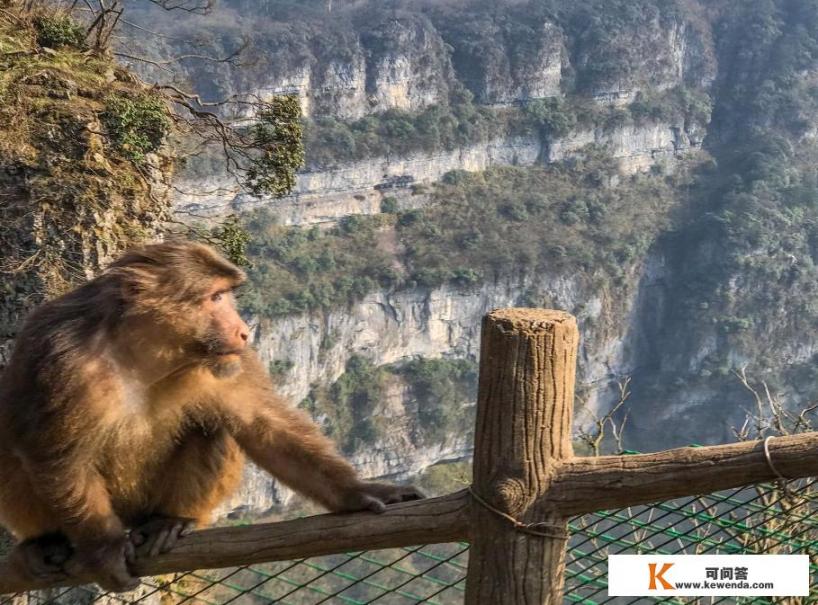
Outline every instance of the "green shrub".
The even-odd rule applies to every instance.
[[[394,214],[398,212],[398,200],[393,197],[385,197],[381,203],[380,209],[381,213],[390,214]]]
[[[374,290],[416,287],[433,288],[449,283],[461,288],[472,288],[499,275],[528,270],[566,270],[607,275],[610,280],[625,279],[623,268],[642,256],[652,244],[655,238],[669,223],[669,213],[685,194],[686,172],[682,167],[672,181],[646,176],[630,178],[614,189],[604,185],[605,179],[591,176],[615,171],[615,163],[604,154],[595,150],[573,165],[523,168],[495,168],[482,173],[452,172],[444,182],[435,186],[429,207],[388,215],[348,217],[331,230],[278,226],[257,213],[246,218],[245,226],[251,237],[247,247],[249,283],[240,301],[246,312],[271,317],[312,310],[336,308],[356,302]]]
[[[277,359],[269,362],[269,373],[275,382],[281,382],[289,371],[294,367],[294,362],[289,359]]]
[[[704,91],[683,86],[679,86],[661,92],[641,91],[628,108],[631,117],[638,122],[648,121],[675,122],[686,120],[691,123],[704,125],[709,122],[712,109],[712,103],[709,95]]]
[[[219,246],[227,258],[236,265],[241,266],[249,266],[250,263],[247,257],[247,247],[251,237],[247,230],[243,227],[238,217],[233,215],[225,220],[220,226],[215,229],[214,236]]]
[[[442,176],[441,181],[442,183],[450,185],[457,185],[466,181],[471,178],[471,173],[468,171],[460,169],[456,169],[447,172]]]
[[[105,101],[105,109],[101,117],[110,137],[122,154],[132,161],[139,163],[143,162],[147,154],[158,150],[168,134],[171,126],[167,108],[163,100],[148,94],[132,97],[111,94]]]
[[[40,46],[49,48],[72,47],[79,49],[86,48],[85,38],[86,32],[82,24],[68,16],[53,15],[37,17],[34,21],[37,42]]]
[[[239,298],[244,311],[268,317],[273,317],[317,309],[331,309],[355,302],[376,288],[395,286],[398,279],[389,254],[382,249],[379,237],[382,217],[355,216],[346,218],[335,228],[325,231],[314,228],[285,227],[275,225],[263,211],[244,218],[243,225],[251,235],[247,248],[247,255],[251,262],[248,270],[249,282]]]
[[[562,137],[574,130],[577,124],[577,115],[569,105],[561,99],[555,98],[532,100],[524,106],[523,111],[530,122],[545,135],[553,137]]]
[[[478,143],[494,137],[505,136],[523,132],[527,126],[518,110],[494,109],[474,105],[467,94],[454,99],[451,105],[433,106],[417,113],[394,109],[349,123],[342,122],[334,118],[322,118],[306,123],[305,134],[307,154],[311,166],[327,166],[351,160],[388,155],[404,155],[419,151],[430,152],[453,149]]]
[[[348,361],[344,373],[330,387],[315,387],[301,405],[314,416],[323,417],[326,431],[338,444],[345,453],[350,454],[362,447],[372,445],[380,433],[374,414],[377,404],[383,399],[384,383],[387,374],[384,368],[377,367],[363,357],[353,355]]]
[[[461,432],[471,426],[472,412],[466,413],[464,406],[476,400],[477,386],[477,366],[475,362],[466,360],[436,359],[417,358],[403,365],[392,367],[391,371],[403,377],[410,389],[411,394],[418,406],[418,422],[423,439],[430,442],[439,442],[453,433]]]
[[[297,96],[286,95],[273,98],[256,117],[256,122],[251,129],[252,147],[255,152],[247,169],[245,184],[255,195],[270,195],[279,197],[290,193],[295,185],[296,173],[304,164],[304,148],[300,101]]]

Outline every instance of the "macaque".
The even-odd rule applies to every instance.
[[[245,456],[293,489],[331,511],[383,511],[386,505],[423,497],[415,488],[361,480],[307,415],[279,399],[264,368],[248,344],[250,330],[236,311],[233,290],[246,279],[242,271],[205,245],[187,242],[152,244],[126,253],[90,282],[37,308],[25,322],[8,365],[0,381],[0,523],[19,540],[8,560],[18,572],[40,581],[66,574],[92,578],[106,590],[127,591],[139,584],[130,569],[135,558],[166,552],[195,525],[207,523],[214,508],[238,485]]]

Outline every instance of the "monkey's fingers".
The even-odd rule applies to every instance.
[[[423,499],[427,497],[422,491],[412,486],[408,486],[401,494],[401,502],[413,501]]]
[[[386,509],[386,503],[378,498],[367,495],[363,495],[363,510],[368,510],[373,512],[379,514],[383,513]]]
[[[383,498],[383,501],[387,504],[394,504],[422,499],[426,497],[420,490],[411,486],[401,487],[396,486],[394,490]]]
[[[170,551],[180,539],[189,534],[195,528],[195,521],[187,518],[165,517],[157,517],[131,532],[131,542],[136,548],[136,556],[153,556]]]
[[[130,539],[125,543],[124,552],[125,560],[128,565],[132,565],[136,559],[136,547]]]
[[[150,555],[154,556],[168,552],[176,545],[179,539],[189,534],[192,530],[194,526],[194,522],[189,519],[180,519],[174,520],[164,528],[163,528],[150,548]]]

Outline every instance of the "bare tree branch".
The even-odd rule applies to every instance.
[[[237,59],[249,46],[249,40],[245,38],[239,48],[224,57],[215,57],[203,54],[189,53],[163,60],[155,60],[133,55],[119,51],[114,52],[114,55],[151,64],[169,72],[165,66],[186,60],[193,59],[201,60],[212,63],[227,63],[235,65],[238,64]]]
[[[199,2],[193,1],[181,0],[177,2],[170,0],[148,0],[153,4],[165,10],[170,11],[178,10],[194,14],[205,15],[210,13],[214,5],[213,0],[203,0]]]
[[[589,409],[584,407],[585,413],[591,418],[591,428],[580,426],[577,432],[577,437],[589,447],[592,456],[600,456],[602,445],[606,436],[607,426],[611,427],[612,436],[620,452],[624,450],[623,444],[624,430],[629,414],[628,411],[618,424],[614,417],[630,396],[629,386],[631,378],[627,377],[617,383],[619,393],[617,401],[604,416],[600,417]]]

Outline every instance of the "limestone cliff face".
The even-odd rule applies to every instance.
[[[442,24],[444,34],[452,47],[452,59],[458,77],[473,94],[478,102],[490,105],[508,105],[521,101],[562,95],[562,71],[569,61],[564,34],[558,26],[551,22],[536,23],[512,22],[497,23],[487,15],[475,15],[460,22],[450,21]]]
[[[548,143],[543,160],[547,163],[558,162],[580,154],[589,145],[601,146],[607,150],[611,156],[619,160],[620,168],[625,175],[643,171],[662,161],[671,160],[679,154],[701,147],[704,133],[697,125],[654,123],[652,124],[632,124],[610,129],[581,130]]]
[[[257,322],[255,326],[255,346],[265,360],[291,360],[294,368],[287,373],[280,388],[283,394],[294,401],[302,400],[316,381],[334,381],[342,374],[349,358],[354,355],[363,355],[377,365],[389,364],[415,357],[478,357],[480,322],[485,313],[497,307],[519,306],[523,300],[538,300],[575,313],[587,334],[582,346],[583,365],[580,369],[580,382],[594,382],[612,373],[618,375],[627,364],[622,332],[604,332],[598,323],[626,317],[633,301],[622,302],[621,308],[608,299],[608,293],[595,291],[582,277],[558,274],[508,276],[474,289],[461,290],[449,285],[435,289],[411,289],[391,293],[374,292],[352,307],[321,313],[295,315],[272,321]],[[634,266],[630,271],[638,275],[643,268]]]
[[[369,112],[373,113],[394,108],[409,110],[417,110],[436,104],[448,102],[448,88],[452,79],[451,66],[443,39],[428,20],[419,15],[401,19],[385,17],[378,27],[362,32],[361,43],[366,52],[367,60],[366,88]]]
[[[413,289],[393,293],[374,292],[355,305],[331,311],[302,314],[271,321],[256,322],[254,329],[255,346],[265,361],[292,361],[291,369],[281,378],[280,392],[295,404],[305,397],[314,383],[331,383],[342,374],[351,356],[362,356],[379,366],[423,357],[430,358],[447,357],[476,359],[479,353],[481,319],[491,309],[532,303],[568,310],[578,317],[582,336],[578,379],[585,391],[585,405],[595,410],[610,398],[609,388],[618,378],[631,374],[642,346],[640,331],[633,317],[641,289],[649,286],[655,272],[650,261],[629,267],[620,290],[599,292],[585,277],[555,273],[509,275],[475,289],[462,290],[449,286],[433,289]],[[415,416],[410,397],[399,388],[389,392],[375,414],[389,418],[390,432],[371,446],[350,457],[363,476],[401,479],[412,476],[440,461],[463,459],[471,454],[472,434],[451,434],[439,442],[418,447],[408,437]],[[221,515],[237,509],[246,512],[260,512],[290,499],[292,494],[276,485],[268,476],[249,466],[241,489],[221,510]]]
[[[659,163],[668,162],[681,155],[701,147],[703,133],[694,125],[660,123],[631,124],[609,129],[581,130],[551,141],[532,135],[501,138],[450,151],[417,153],[405,156],[376,158],[341,164],[332,168],[300,172],[293,195],[282,198],[257,197],[244,193],[237,195],[186,195],[180,192],[175,199],[176,208],[184,214],[214,217],[265,208],[273,213],[282,225],[304,225],[332,222],[349,215],[379,213],[383,197],[397,197],[403,209],[421,206],[426,199],[412,187],[437,182],[447,173],[454,170],[480,171],[495,166],[530,166],[561,161],[582,155],[587,146],[602,147],[618,160],[623,174],[642,172]],[[215,191],[229,189],[226,178],[217,176],[207,180],[180,184],[181,191]]]
[[[273,10],[257,0],[231,0],[205,22],[160,23],[160,27],[172,27],[174,35],[169,39],[127,40],[147,56],[174,56],[188,52],[201,53],[200,40],[203,29],[213,35],[208,41],[214,56],[228,55],[248,39],[252,43],[238,64],[185,62],[178,70],[208,99],[250,94],[266,97],[284,93],[299,95],[306,115],[351,120],[392,109],[418,111],[431,105],[447,103],[452,92],[468,89],[480,104],[510,105],[531,100],[573,94],[589,96],[606,103],[623,104],[632,101],[640,90],[664,89],[683,84],[708,87],[716,75],[712,36],[695,13],[670,15],[648,11],[610,22],[583,15],[561,22],[511,3],[505,11],[467,2],[457,11],[433,4],[387,11],[377,2],[356,2],[336,12],[295,11],[291,14]],[[151,79],[167,80],[167,73],[149,64],[136,62],[131,66]]]
[[[213,41],[215,54],[229,54],[243,37],[253,36],[253,44],[238,70],[227,64],[194,64],[180,68],[202,94],[209,98],[225,98],[235,95],[247,95],[264,99],[283,94],[298,95],[305,116],[329,116],[349,120],[393,109],[419,111],[431,105],[448,103],[450,87],[454,81],[448,49],[440,34],[423,14],[409,14],[396,18],[376,11],[369,15],[366,27],[357,27],[352,24],[317,23],[307,20],[268,23],[269,28],[261,29],[260,22],[242,23],[240,31],[215,23],[207,27],[223,34]],[[179,49],[169,41],[152,39],[141,51],[150,56],[178,53]],[[131,66],[150,80],[162,80],[167,78],[156,66],[136,62]],[[196,41],[197,32],[192,29],[180,38]],[[143,41],[137,40],[133,43],[140,47]]]
[[[619,26],[619,30],[596,23],[581,30],[574,40],[572,63],[578,91],[591,96],[601,102],[622,105],[632,102],[639,91],[668,89],[684,83],[707,88],[713,81],[716,73],[713,43],[709,33],[690,22],[663,19],[659,14],[647,14],[641,21],[635,20]]]
[[[598,29],[514,14],[504,17],[469,10],[456,17],[402,10],[337,24],[328,36],[325,25],[278,24],[287,34],[264,47],[258,56],[264,66],[250,88],[258,94],[298,93],[308,116],[350,121],[391,109],[414,111],[445,104],[465,87],[479,104],[506,107],[537,99],[573,95],[602,104],[625,105],[641,92],[652,93],[687,84],[706,89],[713,79],[712,41],[689,21],[646,15],[634,26],[602,36]],[[492,308],[534,303],[576,312],[581,324],[580,381],[587,391],[583,404],[594,410],[609,405],[615,380],[638,370],[648,334],[635,309],[645,314],[651,294],[661,280],[661,257],[649,257],[631,266],[616,292],[598,291],[575,274],[510,275],[468,291],[449,287],[373,293],[351,307],[255,323],[256,344],[266,362],[292,362],[279,388],[296,405],[315,384],[331,384],[342,374],[351,355],[361,355],[378,366],[419,357],[476,358],[481,317]],[[532,166],[581,158],[591,148],[603,148],[619,162],[622,175],[645,171],[660,164],[672,167],[674,158],[702,147],[703,125],[682,120],[649,119],[596,127],[580,126],[563,136],[507,134],[460,148],[344,161],[302,171],[293,194],[280,200],[240,194],[227,197],[177,196],[175,206],[184,213],[214,217],[266,208],[284,225],[328,224],[350,215],[379,213],[385,197],[395,198],[399,209],[421,207],[428,201],[423,189],[453,170],[479,171],[501,165]],[[377,409],[378,416],[390,418],[391,431],[351,458],[365,477],[407,478],[442,460],[461,459],[470,455],[471,434],[451,434],[440,442],[419,447],[406,437],[416,417],[409,394],[395,386]],[[260,512],[290,500],[292,495],[254,467],[248,467],[243,488],[220,512]],[[180,184],[180,190],[217,190],[225,181],[215,174],[205,182]]]

